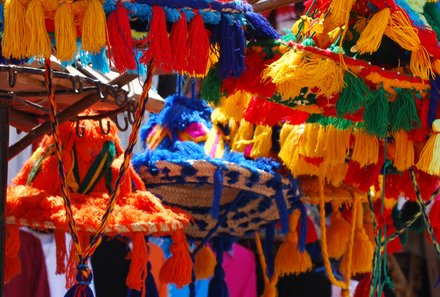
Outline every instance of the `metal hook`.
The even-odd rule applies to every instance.
[[[104,94],[103,89],[102,83],[100,81],[96,81],[96,85],[99,97],[101,98],[99,99],[104,99],[106,98],[106,94]]]
[[[112,119],[115,123],[119,131],[127,131],[129,127],[129,123],[127,118],[124,114],[123,120],[124,118],[124,127],[121,126],[119,122],[118,116],[117,115],[113,117],[112,118]]]
[[[85,133],[85,128],[84,126],[80,126],[80,120],[77,120],[76,123],[76,134],[78,138],[80,138],[84,137]]]
[[[11,66],[10,67],[8,70],[8,79],[9,85],[12,89],[15,85],[17,80],[17,73],[15,69]]]
[[[115,96],[114,95],[115,101],[115,103],[120,107],[124,106],[127,103],[128,99],[128,94],[125,92],[117,92]]]
[[[137,108],[138,108],[138,103],[134,100],[132,100],[128,102],[127,110],[128,120],[131,125],[135,122],[136,116],[135,116]]]
[[[102,121],[103,121],[102,119],[99,121],[100,129],[103,135],[108,135],[110,132],[110,122],[107,120],[106,130],[104,130]]]
[[[79,94],[80,92],[79,88],[77,86],[80,81],[79,78],[79,76],[75,76],[71,78],[72,86],[73,89],[76,94]]]

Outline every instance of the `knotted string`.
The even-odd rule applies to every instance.
[[[89,258],[94,252],[99,244],[109,222],[110,215],[114,208],[116,203],[116,199],[119,195],[120,191],[121,181],[129,167],[133,149],[137,141],[137,137],[145,111],[148,100],[148,92],[151,86],[153,73],[152,60],[149,62],[147,75],[140,100],[140,104],[135,116],[135,121],[129,139],[129,143],[124,153],[124,157],[119,174],[115,182],[115,187],[111,193],[109,202],[96,233],[92,236],[85,251],[81,247],[70,201],[70,191],[67,185],[62,156],[62,146],[59,134],[59,125],[57,117],[57,107],[55,99],[55,88],[53,84],[53,73],[51,67],[50,60],[45,59],[46,77],[46,88],[47,86],[50,107],[49,112],[57,159],[61,190],[65,209],[67,222],[76,254],[78,265],[78,276],[77,274],[78,285],[87,287],[92,278],[91,271],[87,267],[87,262]],[[81,293],[79,296],[89,296],[89,292],[84,292],[83,287],[76,287],[76,289],[73,288],[65,295]]]

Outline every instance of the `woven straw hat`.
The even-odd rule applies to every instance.
[[[111,190],[118,175],[123,156],[115,125],[111,122],[109,133],[103,136],[98,122],[85,120],[80,123],[85,128],[83,137],[79,138],[76,133],[75,124],[69,122],[60,126],[60,135],[63,146],[62,154],[68,185],[71,191],[71,203],[76,226],[79,231],[90,233],[95,232],[99,225],[102,216],[108,203]],[[8,188],[7,199],[7,223],[41,229],[58,229],[67,231],[68,229],[58,175],[57,164],[52,136],[46,136],[32,156],[27,162]],[[127,234],[135,232],[141,232],[146,235],[151,234],[169,234],[177,230],[181,230],[189,221],[189,217],[184,213],[172,210],[162,205],[159,199],[147,190],[131,166],[123,179],[120,193],[118,197],[114,211],[110,216],[110,222],[106,230],[106,234]]]
[[[150,190],[162,198],[163,203],[181,208],[192,214],[195,224],[189,225],[185,231],[192,237],[204,238],[212,228],[218,228],[217,233],[224,233],[235,236],[240,236],[259,229],[263,226],[281,218],[282,222],[287,219],[288,210],[299,200],[300,192],[294,180],[283,177],[276,172],[279,166],[276,162],[266,159],[252,161],[245,159],[244,154],[229,152],[226,136],[222,135],[220,128],[213,127],[209,119],[211,110],[202,100],[173,96],[166,100],[165,107],[160,114],[152,116],[141,132],[141,136],[146,148],[145,152],[134,157],[133,162],[135,168]]]

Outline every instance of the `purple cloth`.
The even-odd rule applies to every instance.
[[[30,233],[20,230],[20,246],[19,255],[21,262],[21,274],[12,279],[5,287],[5,297],[50,297],[50,292],[46,267],[45,260],[40,240],[35,237]]]
[[[257,297],[257,286],[256,263],[255,257],[252,251],[238,244],[233,244],[232,251],[224,253],[223,266],[225,273],[225,280],[228,286],[229,292],[229,297]]]

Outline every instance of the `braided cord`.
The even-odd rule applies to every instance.
[[[55,153],[57,160],[61,191],[68,225],[73,244],[76,252],[76,256],[79,264],[82,261],[83,255],[82,247],[81,247],[71,205],[70,192],[67,184],[66,179],[62,154],[62,146],[59,134],[59,125],[57,117],[57,105],[55,99],[55,89],[53,83],[53,72],[51,68],[50,59],[45,59],[46,86],[48,91],[49,107],[49,114],[54,142],[55,148]]]
[[[321,239],[321,248],[323,259],[324,264],[327,275],[329,279],[332,284],[341,288],[345,293],[349,288],[349,283],[338,280],[333,273],[328,253],[327,242],[326,226],[325,215],[325,207],[324,186],[324,182],[322,178],[323,177],[319,177],[319,190],[320,198],[319,207],[320,217]],[[349,282],[350,276],[348,272],[346,277]],[[356,216],[353,216],[352,220],[354,221]],[[356,208],[354,208],[353,212],[356,212]],[[353,229],[352,232],[354,234]]]
[[[425,204],[420,193],[416,177],[413,168],[408,169],[410,172],[413,185],[416,194],[417,200],[417,202],[421,209],[421,214],[425,222],[427,229],[429,235],[432,241],[437,254],[440,258],[440,246],[438,242],[435,237],[434,231],[427,214]]]
[[[386,238],[388,242],[393,240],[406,231],[413,225],[422,214],[422,212],[417,212],[411,219],[404,223],[403,227],[398,230],[391,235]],[[430,199],[425,202],[424,203],[425,207],[432,203],[432,202],[440,193],[440,187],[439,186],[433,193],[430,198]]]
[[[67,185],[62,158],[62,151],[61,142],[59,136],[57,114],[55,98],[55,89],[53,83],[53,77],[50,65],[50,60],[45,60],[46,72],[46,82],[49,96],[50,108],[50,116],[51,124],[54,140],[61,186],[62,195],[66,212],[66,216],[73,243],[76,251],[79,265],[84,265],[96,249],[99,244],[102,237],[109,222],[110,216],[115,206],[118,197],[120,193],[121,181],[129,167],[133,149],[137,141],[137,137],[145,112],[148,99],[148,92],[151,86],[153,73],[152,60],[149,62],[147,75],[142,94],[140,98],[140,103],[135,115],[135,119],[129,139],[128,145],[124,153],[123,163],[121,165],[119,175],[115,182],[115,186],[110,196],[110,199],[97,231],[92,237],[85,251],[83,251],[79,241],[78,233],[72,211],[70,199],[70,191]]]
[[[129,167],[134,147],[137,142],[138,133],[145,113],[147,103],[149,98],[148,93],[152,84],[153,70],[152,64],[153,60],[150,60],[149,64],[148,64],[146,80],[143,86],[143,90],[140,99],[139,107],[136,111],[135,120],[132,126],[132,130],[129,137],[129,141],[127,147],[124,152],[123,162],[120,168],[119,174],[115,182],[115,186],[111,194],[110,199],[105,212],[102,217],[100,225],[97,232],[92,237],[89,244],[84,253],[84,258],[86,259],[92,255],[98,246],[107,226],[109,222],[110,216],[116,204],[116,200],[120,193],[121,182]]]

